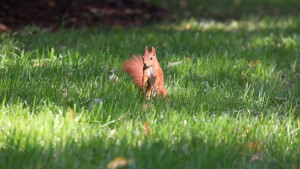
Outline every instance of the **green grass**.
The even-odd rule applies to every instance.
[[[288,17],[276,18],[266,17],[258,20],[253,18],[226,22],[187,20],[175,24],[154,25],[140,29],[124,29],[120,30],[98,29],[62,30],[53,34],[46,30],[36,30],[31,28],[7,35],[2,34],[0,44],[0,117],[0,168],[105,168],[109,162],[119,156],[135,160],[127,168],[300,168],[300,112],[299,105],[300,87],[299,83],[300,75],[300,20],[296,17]],[[121,67],[124,60],[134,54],[143,53],[145,45],[157,47],[157,54],[164,71],[166,86],[170,100],[166,103],[157,99],[151,101],[154,107],[145,111],[141,108],[147,102],[141,92],[134,85],[129,75],[122,72]],[[152,130],[150,137],[143,133],[143,122],[148,123]],[[108,80],[113,68],[119,79],[118,83]],[[91,106],[95,97],[102,99],[103,103]],[[168,67],[169,62],[181,61],[180,66]],[[259,155],[261,160],[250,162],[253,155]],[[257,142],[261,146],[252,146]]]

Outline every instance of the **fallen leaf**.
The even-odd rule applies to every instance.
[[[1,23],[0,24],[0,33],[1,31],[4,32],[9,32],[10,30],[7,26]]]
[[[185,30],[190,30],[191,26],[191,24],[189,23],[185,25]]]
[[[256,60],[251,60],[248,64],[249,69],[250,68],[254,68],[253,67],[261,62],[259,59],[254,59]]]
[[[172,67],[180,65],[182,62],[183,61],[179,61],[175,62],[169,62],[167,66],[168,67]]]
[[[143,127],[144,134],[150,136],[152,132],[151,128],[150,127],[147,122],[144,122]]]
[[[113,138],[117,132],[114,128],[113,130],[110,130],[109,134],[109,138]]]
[[[38,62],[34,63],[33,67],[41,67],[46,65],[45,62]]]
[[[110,71],[111,73],[110,77],[109,75],[109,80],[117,83],[118,81],[119,83],[119,79],[115,74],[115,70],[113,69]]]
[[[247,133],[248,133],[252,130],[252,126],[248,126],[245,131]]]
[[[255,59],[255,63],[258,63],[256,64],[261,63],[261,60],[259,59]]]
[[[71,117],[73,122],[75,122],[75,120],[76,112],[71,108],[69,106],[67,111],[68,113]]]
[[[121,156],[120,156],[116,158],[112,161],[111,161],[107,164],[107,168],[110,169],[117,169],[119,167],[123,167],[132,163],[133,161],[133,159],[127,159]]]
[[[142,107],[143,111],[145,111],[154,107],[154,105],[152,104],[143,104],[143,109]]]
[[[279,97],[275,97],[276,100],[280,101],[287,100],[285,98]]]

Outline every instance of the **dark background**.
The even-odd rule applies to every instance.
[[[300,0],[215,0],[211,1],[205,0],[142,0],[143,1],[135,0],[62,0],[27,0],[23,1],[17,0],[2,0],[0,6],[0,31],[7,31],[30,25],[35,25],[42,28],[50,28],[53,30],[58,30],[62,28],[97,27],[112,26],[124,27],[125,26],[142,26],[151,23],[158,23],[162,21],[169,21],[173,22],[185,18],[212,19],[225,21],[231,19],[238,19],[251,16],[258,17],[267,15],[279,17],[285,15],[294,15],[299,16],[300,10]]]

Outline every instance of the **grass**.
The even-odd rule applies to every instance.
[[[300,112],[299,105],[300,87],[299,83],[300,73],[299,51],[300,47],[300,20],[295,17],[285,17],[279,18],[265,17],[258,20],[252,18],[227,22],[187,20],[175,24],[154,25],[140,29],[96,29],[62,30],[56,33],[30,28],[8,35],[2,34],[0,44],[0,104],[0,168],[106,168],[108,163],[119,156],[135,160],[126,168],[300,168]],[[143,95],[134,85],[129,75],[122,72],[121,67],[124,60],[133,54],[142,53],[145,45],[156,46],[159,60],[164,70],[165,81],[170,100],[166,103],[157,99],[152,100],[153,107],[143,111],[143,105],[148,103]],[[143,123],[147,122],[151,129],[150,136],[144,134]],[[119,79],[118,83],[109,79],[112,69]],[[168,68],[168,63],[181,61],[180,65]],[[94,104],[94,99],[101,99],[102,103]],[[260,159],[251,161],[255,156]]]

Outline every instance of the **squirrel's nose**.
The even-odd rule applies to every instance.
[[[147,67],[147,65],[148,64],[144,63],[144,67]]]

